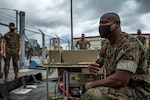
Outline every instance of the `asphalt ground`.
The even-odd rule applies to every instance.
[[[46,70],[41,68],[39,69],[40,68],[36,69],[37,68],[33,69],[24,69],[20,70],[19,74],[20,78],[21,76],[30,75],[35,75],[39,73],[43,74],[42,75],[42,80],[44,80],[37,83],[32,84],[38,87],[34,88],[31,88],[33,89],[29,92],[25,94],[16,94],[11,92],[14,90],[10,91],[10,100],[47,100],[47,93],[46,89],[47,91],[46,82]],[[54,73],[48,76],[49,87],[48,85],[49,90],[49,94],[48,92],[49,96],[51,94],[60,94],[58,93],[57,80],[57,70],[56,70],[53,72]],[[9,81],[13,81],[14,79],[14,75],[13,70],[10,70],[9,77]],[[1,78],[0,81],[1,83],[5,83],[3,81],[3,78]],[[16,88],[18,89],[22,89],[24,87],[18,87],[20,88]],[[3,99],[6,100],[8,99]],[[27,89],[26,87],[25,89]]]
[[[31,88],[33,89],[29,92],[25,94],[16,94],[11,91],[10,90],[10,95],[9,100],[47,100],[46,81],[46,69],[41,66],[42,65],[40,59],[39,61],[38,57],[34,57],[34,59],[31,59],[37,62],[40,66],[33,68],[35,69],[30,69],[29,66],[29,62],[27,59],[25,63],[26,66],[20,69],[19,72],[19,77],[29,75],[35,75],[39,73],[43,74],[42,75],[42,80],[44,80],[37,83],[33,84],[34,85],[38,87],[34,88]],[[58,91],[58,87],[56,87],[57,82],[56,78],[57,80],[57,70],[55,70],[54,69],[53,74],[49,75],[48,77],[49,87],[48,85],[49,91],[48,95],[49,94],[53,94],[55,93],[59,94]],[[9,71],[8,78],[9,81],[13,81],[15,77],[14,71],[12,66],[11,66]],[[4,84],[4,78],[0,78],[0,84]],[[17,89],[21,89],[24,87],[20,87]],[[6,99],[0,99],[1,100],[8,100]],[[54,79],[56,80],[53,80]]]

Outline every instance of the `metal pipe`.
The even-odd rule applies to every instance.
[[[42,34],[42,62],[44,65],[45,61],[45,54],[46,56],[45,49],[45,34],[40,30],[39,30]]]
[[[49,100],[49,90],[48,87],[49,89],[48,78],[48,74],[49,68],[47,66],[46,71],[46,84],[47,96],[47,100]]]
[[[73,18],[72,9],[72,0],[70,0],[71,10],[71,49],[74,49],[73,42],[73,19],[72,16]]]
[[[16,11],[16,30],[18,33],[18,10],[14,10]]]

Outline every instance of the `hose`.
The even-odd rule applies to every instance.
[[[60,74],[58,70],[58,85],[61,90],[66,94],[69,96],[70,100],[73,100],[73,97],[63,88],[60,84]]]

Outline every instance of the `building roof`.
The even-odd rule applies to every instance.
[[[100,38],[100,36],[88,36],[84,37],[89,39],[92,38]],[[150,33],[142,33],[143,36],[150,36]],[[73,40],[77,40],[81,38],[82,37],[77,37],[73,38]],[[130,34],[136,36],[138,34],[134,33],[132,33]]]

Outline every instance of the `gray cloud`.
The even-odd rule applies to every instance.
[[[137,4],[137,8],[136,12],[140,14],[142,14],[149,13],[150,5],[149,7],[150,1],[150,0],[132,0],[135,1]]]
[[[88,36],[99,35],[98,32],[98,27],[99,19],[101,15],[107,12],[115,12],[119,14],[122,22],[121,24],[122,26],[122,30],[127,32],[130,33],[136,32],[137,28],[141,28],[144,32],[149,33],[149,31],[150,27],[148,26],[150,23],[148,20],[150,20],[150,13],[149,8],[150,0],[72,0],[73,2],[73,27],[74,37],[80,37],[81,33],[85,33],[87,37]],[[23,0],[25,1],[20,0],[16,0],[15,2],[11,0],[1,0],[0,3],[0,8],[3,8],[16,9],[20,11],[25,11],[26,15],[26,28],[32,29],[37,31],[40,29],[44,32],[51,35],[52,34],[57,35],[61,38],[63,39],[65,38],[70,40],[71,36],[70,25],[70,0],[59,0],[55,1],[49,0]],[[9,14],[15,17],[15,13],[12,11],[5,11],[0,9],[0,12],[3,12],[6,14]],[[7,22],[7,23],[11,20],[7,20],[2,17],[0,13],[0,22]],[[7,28],[3,28],[3,27],[4,26],[0,27],[0,32],[7,32]],[[29,34],[31,35],[30,37],[36,38],[36,36],[39,37],[39,36],[32,33],[33,35]],[[27,34],[29,33],[28,31]],[[48,37],[47,40],[48,42]]]

